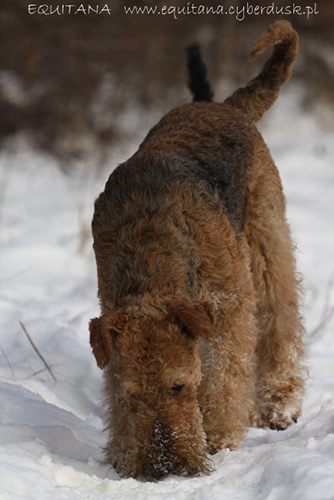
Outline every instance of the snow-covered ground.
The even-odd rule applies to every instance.
[[[51,159],[34,154],[23,148],[2,154],[0,158],[0,399],[0,500],[89,499],[180,500],[184,499],[311,500],[334,499],[334,321],[325,320],[333,304],[334,209],[334,129],[332,125],[317,122],[298,111],[295,92],[283,95],[265,120],[262,129],[281,173],[288,202],[288,213],[294,237],[298,245],[298,266],[304,277],[306,291],[304,312],[306,321],[309,375],[302,419],[283,433],[251,428],[241,449],[233,452],[223,451],[213,457],[216,469],[212,475],[189,478],[170,476],[156,483],[119,478],[115,471],[104,464],[101,449],[106,438],[103,432],[103,409],[100,403],[102,376],[91,353],[88,341],[88,320],[99,313],[96,292],[95,266],[89,230],[94,198],[103,188],[108,172],[89,166],[80,170],[80,175],[64,176]],[[55,374],[55,382],[29,342],[20,321]],[[128,151],[110,160],[109,170],[119,161],[130,155]]]

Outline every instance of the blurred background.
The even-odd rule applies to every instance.
[[[301,36],[300,56],[292,77],[303,91],[301,105],[310,113],[319,114],[319,108],[327,109],[333,107],[334,39],[334,8],[332,0],[300,0],[294,3],[304,7],[309,6],[320,13],[309,16],[250,15],[239,21],[232,15],[181,15],[176,19],[171,15],[125,15],[123,6],[187,6],[191,2],[175,0],[111,0],[108,4],[112,13],[84,15],[84,8],[107,5],[101,1],[72,0],[71,5],[81,6],[81,13],[44,15],[28,13],[29,0],[1,0],[0,61],[0,142],[4,148],[15,137],[23,137],[32,148],[53,156],[64,171],[75,162],[93,158],[101,164],[115,146],[119,147],[146,131],[168,109],[190,99],[186,84],[185,46],[195,41],[200,43],[209,72],[209,76],[215,87],[217,100],[224,99],[235,86],[247,82],[260,66],[261,61],[251,64],[247,60],[249,48],[270,23],[282,18],[290,20]],[[191,4],[216,6],[220,4],[238,7],[246,6],[247,2],[237,0],[204,2],[193,0]],[[275,8],[294,5],[290,0],[275,0]],[[48,3],[35,1],[35,5],[67,5],[62,1]],[[251,5],[268,6],[274,2],[255,0]]]

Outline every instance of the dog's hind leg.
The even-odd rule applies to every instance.
[[[274,429],[283,430],[295,421],[300,415],[304,381],[302,364],[303,348],[302,334],[303,329],[299,312],[299,294],[300,284],[296,273],[294,255],[294,246],[291,240],[289,228],[285,216],[285,200],[277,170],[268,152],[264,157],[262,148],[260,160],[250,176],[245,232],[250,249],[252,274],[257,297],[257,317],[259,332],[257,347],[257,376],[256,380],[257,402],[260,415],[264,424]]]

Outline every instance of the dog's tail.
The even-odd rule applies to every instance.
[[[198,45],[192,45],[188,47],[187,52],[188,82],[188,86],[193,96],[193,101],[201,101],[212,102],[214,94],[212,89],[207,79],[207,73],[206,68],[201,56],[200,50]]]
[[[290,76],[293,63],[297,56],[298,52],[298,35],[291,25],[288,21],[277,21],[269,27],[267,32],[263,35],[253,47],[250,54],[251,58],[255,57],[263,51],[270,45],[274,45],[273,55],[268,59],[259,75],[248,83],[246,86],[235,91],[225,102],[243,110],[249,116],[253,122],[259,121],[263,114],[273,105],[277,98],[283,84],[287,82]]]

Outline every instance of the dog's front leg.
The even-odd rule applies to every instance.
[[[214,342],[207,346],[202,364],[203,376],[199,391],[199,400],[203,418],[203,425],[207,438],[208,452],[214,453],[224,448],[237,449],[243,439],[249,423],[250,413],[254,404],[254,373],[255,369],[254,356],[257,332],[253,314],[253,298],[247,297],[239,301],[240,306],[222,317],[217,326],[218,333]],[[224,307],[226,314],[228,308]]]

